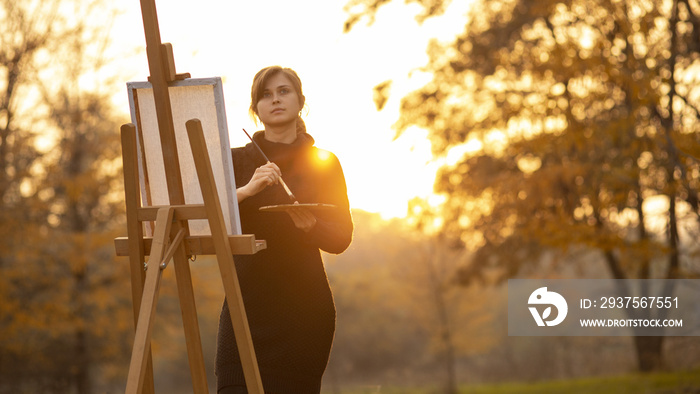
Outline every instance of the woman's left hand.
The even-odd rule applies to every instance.
[[[287,210],[288,214],[292,219],[296,227],[300,229],[305,232],[309,232],[316,224],[317,220],[315,216],[308,209],[302,208],[296,208]]]

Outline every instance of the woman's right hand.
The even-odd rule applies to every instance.
[[[248,184],[237,189],[237,199],[239,203],[246,198],[256,195],[270,185],[278,183],[281,176],[281,172],[278,166],[271,162],[257,168]]]

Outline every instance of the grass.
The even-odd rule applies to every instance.
[[[594,393],[598,394],[643,393],[656,394],[696,392],[700,392],[700,371],[692,371],[646,374],[632,374],[610,377],[600,377],[530,383],[517,383],[497,385],[488,385],[465,388],[460,392],[480,394],[507,394],[516,393],[527,394],[532,393],[551,394],[560,393],[575,394]]]
[[[626,393],[645,394],[653,394],[700,393],[700,370],[672,372],[665,372],[649,374],[632,374],[609,377],[597,377],[529,383],[509,383],[460,386],[459,394],[586,394],[590,393],[601,394],[622,394]],[[442,391],[434,387],[418,388],[379,386],[365,386],[360,388],[341,390],[339,394],[436,394]]]

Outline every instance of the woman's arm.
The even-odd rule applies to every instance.
[[[278,183],[281,175],[281,171],[277,165],[273,163],[268,163],[257,168],[256,169],[250,181],[244,186],[237,188],[236,192],[238,204],[239,203],[247,198],[255,195],[270,185]]]
[[[315,223],[305,235],[308,242],[329,253],[340,254],[351,244],[354,228],[350,211],[345,180],[341,165],[337,158],[332,153],[329,159],[327,172],[321,185],[318,185],[320,194],[318,202],[332,204],[338,208],[328,211],[318,211],[315,216]]]
[[[339,254],[346,250],[349,246],[352,240],[354,227],[349,210],[347,210],[338,215],[332,220],[317,219],[316,223],[312,229],[307,233],[307,241],[313,244],[328,253]]]

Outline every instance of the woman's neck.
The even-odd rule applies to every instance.
[[[290,123],[292,124],[281,126],[275,126],[265,125],[264,137],[267,141],[279,143],[284,143],[289,144],[295,141],[297,137],[296,132],[296,122]]]

